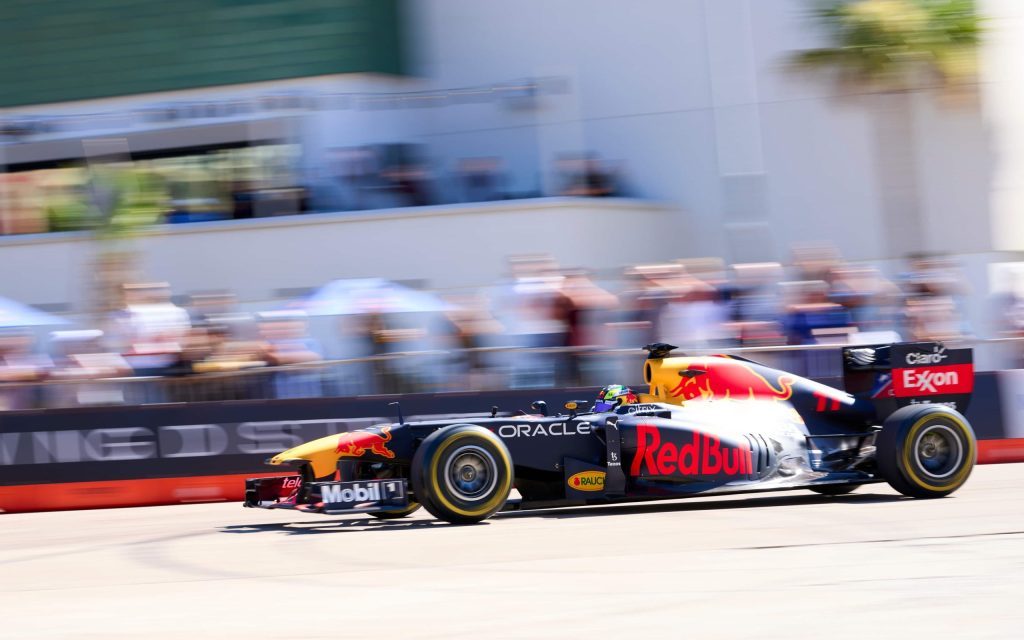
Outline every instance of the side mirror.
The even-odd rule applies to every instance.
[[[539,413],[543,416],[548,416],[547,406],[546,402],[537,400],[531,404],[531,409]]]

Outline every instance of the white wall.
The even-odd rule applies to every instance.
[[[1024,169],[1024,63],[1024,3],[1017,0],[978,0],[979,9],[991,18],[987,23],[986,43],[983,50],[981,88],[987,125],[992,134],[996,166],[991,191],[991,212],[993,241],[995,249],[1017,251],[1024,250]]]
[[[652,203],[618,199],[555,198],[497,203],[380,210],[358,214],[317,214],[246,221],[159,226],[132,243],[142,257],[142,275],[149,281],[168,281],[176,294],[223,289],[233,290],[243,302],[269,300],[277,290],[315,287],[337,278],[381,277],[396,280],[424,281],[431,287],[444,289],[492,286],[507,274],[507,255],[546,252],[568,268],[613,269],[666,256],[678,256],[679,214],[674,209]],[[84,309],[96,245],[85,233],[0,237],[0,295],[30,304],[68,303],[75,312]]]
[[[508,3],[467,0],[425,0],[409,4],[416,35],[413,58],[420,63],[420,74],[433,86],[455,86],[507,78],[565,74],[571,79],[572,94],[545,99],[534,112],[510,112],[483,105],[438,109],[422,114],[423,135],[444,159],[508,150],[515,172],[530,172],[537,157],[549,175],[557,153],[594,149],[607,158],[623,160],[638,194],[678,203],[694,223],[687,252],[737,259],[785,258],[792,243],[832,241],[852,260],[888,257],[879,170],[878,124],[870,100],[838,96],[835,83],[796,72],[787,64],[795,50],[822,45],[822,30],[810,19],[806,0],[650,0],[640,3],[581,0],[524,0]],[[983,251],[992,248],[986,212],[993,160],[978,106],[938,107],[930,95],[913,98],[912,157],[917,160],[917,199],[923,207],[919,249]],[[967,216],[976,221],[965,234],[949,232],[951,224]]]

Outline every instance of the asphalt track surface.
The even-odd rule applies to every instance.
[[[478,526],[449,526],[420,514],[385,524],[362,516],[334,517],[243,509],[232,503],[0,516],[0,638],[221,638],[650,638],[1024,638],[1024,465],[979,466],[965,488],[948,499],[925,501],[900,498],[885,485],[871,485],[850,496],[830,500],[804,491],[503,515]]]

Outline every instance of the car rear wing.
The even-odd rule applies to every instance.
[[[962,413],[967,409],[974,386],[973,354],[971,348],[949,348],[938,342],[917,342],[849,347],[845,347],[842,352],[845,388],[849,393],[874,401],[879,415],[885,417],[900,407],[914,404],[944,404]]]

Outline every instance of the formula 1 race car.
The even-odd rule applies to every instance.
[[[921,498],[945,497],[965,483],[976,461],[976,438],[963,414],[974,386],[971,349],[947,349],[939,343],[910,343],[842,349],[845,391],[734,356],[673,357],[673,345],[650,344],[642,372],[650,392],[636,395],[627,389],[610,405],[605,398],[588,413],[579,402],[566,403],[566,413],[549,416],[543,403],[533,403],[534,413],[451,420],[394,423],[323,437],[280,453],[267,463],[297,467],[297,474],[247,480],[245,506],[290,509],[329,514],[367,513],[378,518],[401,518],[422,506],[437,518],[455,523],[478,522],[501,510],[544,508],[784,489],[806,489],[828,495],[847,494],[862,484],[884,481],[905,495]],[[509,499],[513,487],[521,497]]]

